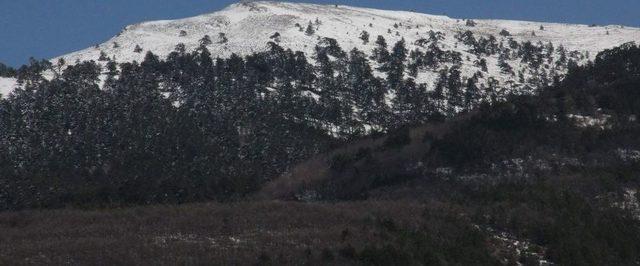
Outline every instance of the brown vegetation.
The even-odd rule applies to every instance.
[[[373,153],[373,157],[381,162],[381,167],[396,165],[401,162],[405,163],[420,160],[428,150],[430,143],[424,139],[426,135],[436,138],[440,137],[449,129],[449,124],[442,123],[416,127],[408,129],[409,143],[399,145],[400,150],[396,149],[390,149],[388,142],[389,136],[385,136],[376,138],[369,138],[354,142],[341,148],[316,156],[306,161],[295,166],[283,175],[266,184],[255,196],[260,199],[290,199],[295,198],[296,194],[332,178],[336,178],[336,172],[332,170],[332,163],[337,156],[343,156],[356,155],[365,151]]]
[[[225,204],[208,203],[177,206],[140,207],[127,209],[90,211],[74,210],[55,210],[0,213],[0,265],[35,264],[71,264],[108,265],[117,264],[148,265],[203,264],[250,265],[262,262],[270,262],[276,264],[320,264],[327,260],[338,262],[342,259],[339,252],[348,247],[359,249],[379,238],[373,228],[379,219],[389,219],[400,226],[408,228],[416,227],[424,209],[422,204],[411,202],[360,202],[333,204],[309,204],[267,201]]]

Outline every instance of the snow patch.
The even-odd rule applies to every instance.
[[[318,41],[323,38],[334,38],[346,52],[356,48],[368,54],[374,49],[377,36],[382,35],[390,46],[404,38],[409,51],[419,48],[425,50],[415,41],[428,38],[430,31],[443,33],[444,37],[438,45],[444,50],[459,52],[462,58],[461,73],[464,77],[472,77],[480,69],[473,63],[478,57],[469,52],[469,48],[454,38],[458,32],[471,31],[477,38],[492,35],[500,42],[507,43],[510,38],[520,43],[528,41],[545,44],[551,42],[555,47],[564,46],[568,52],[577,51],[582,59],[577,59],[578,63],[584,63],[602,50],[640,39],[640,29],[628,27],[614,26],[592,27],[585,25],[499,20],[474,20],[476,25],[472,27],[467,26],[464,20],[412,12],[380,10],[339,5],[326,5],[258,1],[254,2],[234,4],[220,11],[184,19],[146,22],[128,26],[119,34],[106,42],[77,52],[60,56],[72,64],[77,61],[98,60],[101,52],[118,62],[142,61],[146,52],[150,51],[164,58],[174,50],[176,45],[182,43],[188,51],[196,50],[203,35],[209,35],[213,43],[207,47],[214,56],[225,58],[232,54],[245,55],[266,50],[275,33],[279,33],[278,42],[280,46],[311,56]],[[487,62],[486,77],[493,77],[502,84],[519,90],[527,88],[518,81],[517,74],[503,73],[497,65],[498,55],[482,56]],[[417,83],[433,84],[437,77],[438,69],[420,70],[416,79]],[[529,69],[528,65],[517,60],[508,60],[515,73]],[[370,42],[364,42],[359,36],[364,30],[370,34]],[[309,24],[315,29],[315,34],[305,34],[304,30]],[[510,37],[499,36],[502,29],[511,32]],[[524,72],[523,78],[527,80],[535,74]],[[136,45],[141,47],[143,52],[135,52]],[[566,70],[558,70],[560,75]],[[551,65],[549,71],[555,71]]]
[[[576,115],[572,114],[567,116],[576,123],[575,124],[579,127],[587,128],[590,127],[596,127],[602,129],[608,128],[609,127],[608,122],[611,116],[609,115],[588,116]]]
[[[624,162],[640,162],[640,151],[636,150],[626,149],[620,148],[616,150],[616,154],[619,159]]]
[[[6,98],[17,86],[17,80],[14,78],[10,78],[0,77],[0,94],[2,98]]]
[[[630,188],[625,188],[621,198],[616,202],[613,203],[613,206],[627,211],[631,213],[635,219],[640,220],[640,199],[638,196],[638,189]]]

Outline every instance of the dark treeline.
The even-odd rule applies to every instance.
[[[2,63],[0,63],[0,77],[14,77],[16,74],[16,70],[13,68],[6,65]]]
[[[67,66],[63,59],[56,63],[34,60],[17,70],[6,68],[6,76],[16,76],[21,87],[0,103],[0,208],[57,207],[69,204],[116,204],[193,201],[214,199],[221,200],[255,191],[260,185],[283,172],[289,166],[342,141],[436,120],[440,121],[471,109],[481,103],[493,103],[505,98],[496,80],[479,72],[470,77],[462,76],[460,53],[438,49],[439,34],[433,33],[422,45],[431,47],[425,54],[417,50],[409,52],[401,40],[389,49],[383,37],[379,36],[372,56],[357,50],[344,51],[334,39],[323,38],[316,46],[312,64],[305,54],[284,49],[272,42],[268,51],[243,57],[234,55],[227,59],[217,58],[207,50],[205,39],[197,50],[188,53],[182,43],[164,60],[149,52],[141,63],[116,64],[106,56],[100,60],[103,66],[92,61]],[[479,54],[501,53],[523,61],[552,60],[553,49],[544,50],[542,44],[510,42],[510,47],[499,45],[494,40],[461,36]],[[434,84],[419,84],[414,80],[419,69],[435,70],[444,65]],[[567,59],[561,56],[556,64],[567,65]],[[42,73],[52,73],[53,78],[44,78]],[[373,74],[378,70],[384,78]]]
[[[314,198],[328,200],[366,200],[369,192],[381,187],[403,184],[409,180],[429,180],[447,173],[453,178],[461,176],[476,181],[484,186],[502,182],[523,182],[525,188],[540,178],[551,179],[558,176],[587,175],[597,174],[598,181],[607,184],[590,184],[586,178],[578,181],[582,189],[596,191],[606,186],[605,193],[622,191],[639,186],[640,158],[640,122],[640,46],[629,43],[600,53],[594,62],[572,68],[563,81],[557,80],[553,85],[542,88],[534,95],[511,95],[499,102],[481,102],[473,111],[441,123],[428,124],[425,133],[419,133],[421,127],[405,127],[394,129],[387,134],[382,144],[352,145],[338,151],[326,162],[331,171],[313,183],[290,189],[290,194],[279,192],[282,198],[302,198],[309,189],[313,191]],[[306,177],[294,172],[300,180]],[[466,180],[461,177],[460,184]],[[585,198],[596,197],[591,194]]]
[[[438,250],[445,245],[430,246],[423,241],[429,237],[419,235],[441,224],[461,223],[471,227],[491,228],[531,242],[528,249],[509,259],[524,265],[540,265],[541,258],[562,265],[634,265],[640,257],[640,224],[637,205],[640,195],[637,191],[640,186],[640,126],[640,47],[632,43],[599,53],[594,62],[572,69],[565,79],[542,89],[535,95],[515,95],[494,104],[482,104],[472,112],[443,124],[446,128],[419,134],[405,130],[393,131],[382,145],[343,149],[328,161],[331,171],[323,178],[317,178],[292,190],[294,197],[304,200],[306,194],[322,200],[420,199],[427,204],[443,204],[443,208],[457,214],[453,220],[432,215],[426,225],[411,233],[401,232],[400,243],[372,246],[375,251],[363,255],[369,264],[387,265],[394,261],[410,261],[414,264],[447,265],[461,256],[447,257],[447,250]],[[468,243],[470,232],[463,241],[452,235],[465,230],[459,227],[432,233],[455,244],[456,249]],[[469,248],[464,254],[487,254],[482,250],[492,238],[484,238],[484,244]],[[593,124],[583,123],[583,117],[594,119]],[[484,265],[481,257],[477,257],[475,264]],[[433,256],[441,260],[432,262]]]
[[[636,137],[640,132],[638,121],[640,114],[640,47],[631,42],[598,54],[595,60],[583,66],[571,68],[563,81],[557,80],[550,86],[544,87],[535,95],[521,95],[509,97],[504,101],[493,104],[482,104],[476,109],[473,118],[453,126],[453,131],[444,138],[434,143],[435,153],[435,165],[442,164],[462,168],[471,168],[489,169],[492,163],[518,158],[534,157],[548,160],[558,155],[577,159],[598,165],[616,164],[615,151],[640,149],[640,143]]]
[[[480,101],[476,86],[465,94],[459,71],[454,69],[440,79],[434,92],[428,92],[426,87],[404,77],[407,52],[403,42],[397,43],[389,53],[383,41],[377,51],[385,56],[375,58],[388,78],[375,78],[369,57],[358,50],[344,52],[333,39],[323,39],[317,46],[312,65],[303,53],[283,49],[273,42],[268,51],[243,58],[235,55],[227,59],[214,58],[204,45],[189,54],[181,44],[164,60],[149,52],[142,62],[117,64],[107,59],[103,67],[92,61],[66,66],[63,60],[54,65],[46,61],[33,60],[13,73],[22,87],[0,102],[0,205],[2,209],[33,207],[58,207],[67,204],[104,204],[178,202],[212,199],[224,199],[253,191],[267,180],[276,176],[292,164],[328,148],[331,144],[408,124],[417,124],[445,116],[444,112],[463,108],[462,104]],[[54,74],[52,80],[42,77],[46,72]],[[399,95],[391,100],[384,99],[392,93]]]
[[[501,103],[479,108],[475,117],[453,127],[453,132],[434,143],[433,162],[451,166],[461,172],[489,173],[452,198],[458,197],[458,202],[476,207],[476,223],[506,230],[547,248],[546,255],[553,262],[564,265],[624,265],[637,263],[640,253],[640,226],[637,208],[621,207],[621,202],[638,201],[640,194],[628,194],[628,189],[635,190],[640,186],[640,162],[637,152],[640,148],[640,124],[637,119],[640,114],[640,47],[630,43],[600,53],[592,63],[571,69],[565,79],[543,89],[536,96],[518,96]],[[521,163],[514,167],[492,169],[501,162],[513,162],[512,158],[522,158]],[[582,125],[579,116],[601,119],[602,123],[589,126]],[[541,162],[553,166],[545,170],[540,167]],[[492,177],[504,175],[501,180]]]

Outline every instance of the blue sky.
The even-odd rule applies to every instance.
[[[0,0],[0,62],[14,66],[22,65],[31,56],[38,58],[49,58],[88,47],[105,41],[117,33],[126,25],[149,20],[181,18],[219,10],[236,1],[228,0]],[[314,0],[294,1],[289,2],[308,2],[330,4],[344,4],[394,10],[411,10],[433,14],[445,14],[452,17],[463,18],[491,18],[591,24],[620,24],[630,26],[640,26],[640,1],[636,0],[363,0],[341,1]]]

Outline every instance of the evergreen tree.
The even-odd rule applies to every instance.
[[[199,45],[202,46],[206,46],[204,47],[211,45],[212,43],[212,41],[209,35],[204,35],[199,41]]]
[[[557,50],[558,56],[558,58],[556,62],[556,66],[557,68],[561,68],[565,67],[568,61],[567,52],[564,46],[560,45]]]
[[[417,49],[415,49],[410,52],[409,59],[410,59],[407,68],[411,77],[417,77],[419,69],[424,66],[424,53]]]
[[[307,36],[311,36],[315,34],[315,29],[312,23],[310,22],[309,22],[307,27],[305,31],[305,33]]]
[[[13,68],[6,65],[2,63],[0,63],[0,77],[14,77],[16,74],[16,70]]]
[[[379,64],[381,69],[385,69],[385,65],[386,65],[390,57],[387,44],[385,39],[383,36],[379,35],[377,38],[376,42],[376,46],[373,51],[372,57],[372,61],[373,60]]]
[[[468,19],[466,21],[466,26],[471,27],[475,27],[477,24],[474,20]]]
[[[104,51],[100,51],[100,55],[99,56],[98,61],[108,61],[109,59],[107,55]]]
[[[474,50],[478,49],[477,48],[477,41],[474,35],[471,31],[468,30],[464,32],[460,32],[455,36],[457,40],[461,41],[464,44],[473,47]]]
[[[46,60],[37,60],[33,58],[29,58],[29,65],[24,65],[17,70],[16,76],[18,83],[24,85],[26,89],[36,89],[47,83],[46,79],[44,79],[43,74],[46,71],[52,69],[52,65],[50,61]]]
[[[474,74],[474,77],[468,78],[466,84],[464,95],[464,109],[467,110],[471,110],[478,102],[481,96],[480,94],[480,90],[476,84],[477,82],[477,78]]]
[[[365,121],[371,125],[376,126],[380,129],[384,123],[384,110],[385,106],[384,97],[386,93],[385,89],[381,82],[374,76],[369,62],[365,54],[357,49],[353,49],[349,55],[348,78],[347,76],[349,90],[347,99],[349,99],[359,112],[357,116],[361,121]]]
[[[389,60],[387,71],[387,82],[391,91],[397,91],[402,84],[404,79],[405,65],[404,66],[407,56],[407,51],[405,45],[405,41],[406,40],[402,39],[395,44],[392,50]]]
[[[475,61],[475,65],[481,68],[481,71],[486,72],[488,71],[487,62],[485,58],[478,59],[480,60]]]
[[[435,82],[434,87],[431,98],[433,99],[434,103],[434,112],[441,113],[445,113],[446,100],[445,93],[447,90],[449,69],[446,67],[439,71],[439,75]]]
[[[360,33],[360,38],[363,42],[364,45],[365,43],[365,45],[369,43],[369,40],[370,36],[368,32],[366,31],[362,31],[361,35]]]
[[[175,52],[176,52],[181,55],[184,55],[186,52],[186,47],[184,43],[179,43],[175,46],[174,51]]]
[[[104,89],[108,91],[109,90],[113,89],[115,85],[117,75],[119,74],[116,63],[112,61],[108,61],[105,67],[106,71],[106,77],[104,87]]]
[[[270,36],[271,41],[272,40],[276,43],[280,43],[281,41],[281,34],[279,32],[275,32],[274,34]]]
[[[136,53],[140,53],[144,50],[138,45],[136,45],[135,49],[134,47],[134,52]]]
[[[223,44],[227,43],[228,41],[228,37],[227,39],[226,33],[221,33],[223,32],[219,33],[218,39],[219,39],[218,43]]]
[[[532,43],[528,41],[523,43],[519,48],[518,53],[523,63],[528,63],[531,67],[535,69],[539,68],[542,63],[543,51],[543,47]]]
[[[316,48],[315,60],[316,59],[316,74],[318,79],[316,83],[320,96],[320,103],[323,109],[323,120],[330,123],[323,125],[325,127],[332,127],[331,123],[334,125],[339,124],[342,116],[339,101],[340,90],[335,81],[335,72],[334,65],[329,58],[328,49],[319,45]],[[338,130],[336,128],[332,128],[334,132]]]
[[[452,66],[449,70],[447,82],[448,94],[447,92],[448,108],[447,115],[451,116],[455,114],[459,108],[463,107],[463,102],[462,79],[460,70],[458,66]]]
[[[63,67],[66,65],[66,61],[65,59],[61,57],[61,59],[60,57],[56,63],[56,75],[59,75],[62,71]]]
[[[499,96],[499,90],[498,92],[499,81],[492,77],[489,77],[487,81],[487,86],[485,87],[485,91],[484,95],[488,98],[485,98],[485,102],[494,103],[498,102]]]
[[[505,57],[501,54],[498,59],[498,66],[503,74],[513,74],[513,69],[510,64],[506,61]]]

